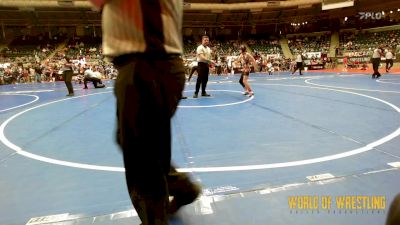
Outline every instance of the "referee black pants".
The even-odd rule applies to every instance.
[[[68,90],[69,95],[74,94],[72,83],[73,72],[72,70],[68,70],[63,72],[63,78],[66,86]]]
[[[208,63],[200,62],[198,62],[198,77],[196,83],[195,95],[196,94],[198,94],[201,85],[202,94],[205,94],[206,92],[206,88],[208,80],[209,74],[209,67]]]
[[[301,62],[296,62],[296,67],[292,73],[293,75],[297,70],[298,69],[299,70],[299,74],[302,75],[303,63]]]
[[[386,71],[388,71],[392,68],[393,64],[393,59],[386,59]]]
[[[178,57],[162,58],[158,59],[140,55],[128,55],[117,57],[114,63],[119,72],[114,89],[117,102],[117,141],[122,150],[125,168],[126,182],[131,200],[141,220],[143,225],[168,225],[169,196],[173,196],[183,204],[188,204],[197,197],[198,192],[187,174],[177,172],[171,164],[171,130],[170,121],[182,96],[185,80],[185,75],[182,60]]]
[[[374,71],[372,75],[373,79],[375,76],[378,77],[382,75],[379,72],[380,58],[372,58],[373,71]]]

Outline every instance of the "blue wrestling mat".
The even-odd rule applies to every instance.
[[[250,97],[243,95],[238,76],[210,76],[207,90],[211,97],[192,98],[195,82],[187,83],[184,93],[188,98],[181,101],[178,109],[172,120],[173,143],[173,161],[180,171],[189,172],[203,188],[203,194],[197,201],[181,210],[170,222],[174,225],[208,225],[349,224],[353,225],[384,224],[390,203],[399,190],[400,182],[400,76],[387,74],[378,80],[371,79],[369,75],[355,74],[309,73],[301,76],[282,73],[278,75],[251,74],[249,80],[255,95]],[[141,224],[132,206],[126,189],[122,156],[115,141],[115,99],[113,93],[113,81],[107,81],[105,89],[83,89],[82,85],[74,84],[75,97],[67,98],[64,83],[23,84],[0,86],[0,221],[1,225],[68,224]]]

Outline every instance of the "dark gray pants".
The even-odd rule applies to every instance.
[[[73,71],[71,70],[67,70],[69,71],[64,71],[63,74],[63,78],[69,94],[74,94],[72,83]]]
[[[373,71],[374,71],[372,75],[373,78],[378,77],[382,76],[381,75],[379,72],[379,70],[380,60],[382,59],[378,58],[372,58]]]
[[[206,87],[208,82],[209,74],[209,66],[207,63],[199,62],[198,63],[198,67],[197,69],[198,73],[198,77],[196,82],[195,93],[198,94],[201,85],[201,87],[202,93],[206,94]]]
[[[393,66],[393,59],[386,59],[386,71],[389,71]]]
[[[192,197],[195,193],[195,187],[186,174],[177,172],[171,164],[171,132],[170,121],[181,98],[185,80],[184,68],[181,59],[177,57],[158,59],[137,55],[131,56],[127,55],[116,58],[114,63],[119,72],[115,85],[115,95],[117,99],[117,115],[118,121],[117,140],[122,150],[126,174],[126,180],[130,197],[143,225],[168,225],[168,217],[169,195],[184,201],[185,196]]]
[[[298,69],[299,70],[299,74],[302,75],[303,63],[301,62],[296,62],[296,67],[292,73],[293,75],[297,70]]]

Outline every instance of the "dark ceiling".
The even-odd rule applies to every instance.
[[[317,21],[325,19],[342,18],[346,16],[353,16],[358,14],[358,12],[369,11],[376,12],[384,10],[395,10],[400,16],[400,12],[397,12],[397,8],[400,8],[400,0],[356,0],[354,7],[325,11],[321,11],[321,4],[311,5],[306,8],[293,7],[289,8],[262,9],[254,11],[247,10],[231,11],[185,11],[184,16],[184,27],[193,28],[197,27],[201,28],[214,27],[250,27],[275,24],[283,24],[306,21]],[[74,26],[81,25],[100,26],[100,22],[101,18],[99,13],[88,8],[64,7],[55,7],[51,8],[45,7],[39,7],[35,8],[27,7],[22,8],[4,7],[0,7],[0,25],[7,26]],[[184,0],[188,3],[234,3],[257,2],[266,2],[261,0],[253,0],[249,1],[241,0]]]

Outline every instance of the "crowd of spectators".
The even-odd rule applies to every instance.
[[[386,50],[392,49],[395,54],[397,48],[400,44],[400,30],[392,30],[388,31],[375,32],[361,31],[349,31],[340,33],[339,40],[340,38],[339,47],[336,47],[336,56],[345,58],[346,63],[346,67],[353,68],[364,67],[369,62],[371,57],[374,50],[377,46],[382,44]],[[342,62],[344,61],[340,60]]]
[[[329,34],[322,34],[324,35],[312,36],[296,36],[288,39],[288,44],[292,54],[297,54],[301,51],[302,52],[315,52],[328,53],[330,48],[330,39],[331,35]]]
[[[278,40],[276,39],[272,39],[274,40],[251,40],[247,41],[247,45],[249,46],[252,51],[257,52],[262,55],[276,55],[278,54],[283,55],[283,52],[280,44]]]
[[[62,80],[61,71],[64,63],[64,59],[67,55],[75,65],[76,80],[81,80],[85,69],[93,66],[102,73],[104,79],[113,79],[117,76],[117,72],[110,63],[104,60],[101,45],[101,37],[81,37],[75,36],[69,39],[61,33],[50,38],[41,34],[35,37],[27,35],[18,37],[0,50],[0,84],[35,82],[40,82],[44,81],[51,82]],[[315,35],[299,35],[288,38],[288,45],[291,52],[294,56],[301,52],[305,57],[304,61],[306,65],[324,64],[324,68],[334,68],[345,56],[350,64],[365,65],[377,44],[382,44],[396,51],[396,47],[400,45],[400,29],[380,32],[357,31],[340,33],[339,40],[339,46],[336,46],[336,58],[327,58],[330,47],[331,34],[327,32],[323,34],[319,33]],[[278,38],[269,39],[250,39],[245,41],[235,40],[224,41],[211,39],[210,44],[212,51],[212,58],[216,64],[212,64],[211,72],[218,75],[240,70],[241,64],[235,60],[239,53],[239,45],[244,44],[256,59],[260,72],[281,71],[290,71],[294,60],[285,58]],[[183,58],[188,70],[191,63],[196,60],[196,49],[199,44],[192,39],[186,39],[184,43],[184,54]]]
[[[84,72],[87,68],[93,67],[102,74],[104,79],[115,79],[117,75],[117,71],[113,67],[111,63],[105,61],[102,54],[101,43],[101,38],[75,37],[69,39],[62,42],[52,42],[56,45],[49,44],[45,45],[39,45],[32,50],[32,44],[35,41],[26,41],[32,38],[23,37],[22,39],[18,39],[1,51],[0,58],[0,84],[31,83],[62,81],[62,71],[65,61],[65,57],[69,57],[74,64],[74,80],[80,82],[83,80]],[[14,46],[18,47],[10,50]],[[27,51],[21,49],[31,49]],[[34,38],[36,41],[40,38]],[[60,37],[58,40],[62,40]]]
[[[378,45],[383,44],[387,48],[391,48],[395,49],[400,43],[400,30],[391,30],[393,31],[371,32],[366,31],[358,32],[344,32],[340,34],[340,45],[338,55],[343,56],[367,56],[372,55],[372,52]]]

